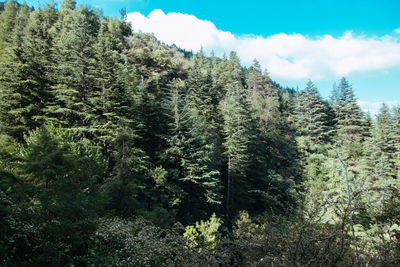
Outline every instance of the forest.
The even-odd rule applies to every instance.
[[[126,11],[121,11],[121,18],[103,16],[101,11],[66,0],[59,3],[52,2],[36,10],[11,0],[0,4],[0,266],[400,266],[400,108],[383,105],[375,117],[361,111],[350,81],[343,77],[334,84],[330,98],[325,100],[311,80],[301,90],[284,87],[271,79],[267,71],[262,70],[257,60],[249,67],[242,66],[235,51],[221,58],[200,51],[195,53],[161,43],[151,34],[134,32],[135,25],[126,22]]]

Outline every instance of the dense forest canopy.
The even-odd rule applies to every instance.
[[[397,266],[400,262],[400,192],[400,107],[390,108],[384,104],[375,119],[361,111],[350,81],[343,77],[333,89],[330,100],[324,100],[311,80],[301,91],[279,86],[260,66],[256,59],[250,68],[242,67],[235,51],[221,58],[186,51],[161,43],[151,34],[134,32],[124,18],[104,17],[99,10],[76,6],[73,0],[64,0],[58,5],[53,2],[36,10],[11,0],[1,4],[0,27],[0,265],[9,266],[103,266],[232,266],[337,266],[368,265]]]

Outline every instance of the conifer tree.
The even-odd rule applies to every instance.
[[[72,10],[76,8],[76,1],[72,0],[62,0],[61,2],[60,11],[67,10]]]
[[[395,160],[394,158],[395,166],[395,174],[398,180],[400,177],[400,106],[398,106],[393,108],[393,133],[394,143],[395,155],[394,153]]]
[[[169,120],[169,134],[166,136],[168,147],[165,152],[165,161],[170,171],[168,182],[176,195],[175,201],[179,200],[178,215],[183,221],[192,222],[201,218],[209,213],[210,207],[220,203],[220,196],[219,192],[220,188],[218,176],[218,162],[215,161],[215,152],[214,141],[211,136],[207,131],[207,122],[205,118],[197,113],[197,109],[191,108],[179,92],[178,88],[182,86],[182,82],[175,81],[171,88],[164,106]]]
[[[280,108],[278,93],[276,89],[272,84],[271,80],[266,73],[262,74],[260,66],[257,60],[254,60],[253,65],[249,68],[246,79],[248,97],[252,105],[252,112],[254,113],[254,117],[259,121],[260,125],[264,132],[272,129],[274,126],[270,124],[275,120],[278,121],[281,115]]]
[[[188,78],[186,83],[188,90],[188,99],[195,109],[205,117],[210,120],[215,113],[215,109],[219,101],[216,98],[216,91],[212,81],[210,70],[210,64],[207,58],[204,56],[202,51],[201,51],[192,58],[192,65],[190,69],[188,74]]]
[[[32,263],[61,265],[71,263],[79,264],[80,258],[88,253],[88,240],[95,227],[95,219],[101,210],[102,202],[96,182],[104,179],[105,166],[99,152],[91,146],[87,139],[74,139],[73,135],[63,130],[51,126],[47,126],[30,132],[25,138],[26,145],[20,149],[16,171],[22,179],[33,185],[32,199],[35,199],[35,204],[31,204],[30,208],[35,211],[31,216],[31,227],[36,227],[36,232],[28,242],[31,249],[30,254]],[[45,250],[47,255],[42,254]]]
[[[239,58],[236,52],[232,51],[231,51],[229,55],[228,65],[228,69],[230,74],[230,81],[231,83],[240,82],[243,86],[244,82],[244,72],[242,67],[241,67]]]
[[[48,112],[47,108],[52,100],[51,88],[52,84],[49,73],[49,68],[52,64],[50,53],[51,49],[51,37],[48,31],[56,20],[54,7],[50,6],[45,9],[40,9],[32,13],[27,23],[22,40],[19,32],[15,32],[14,41],[13,46],[6,50],[6,54],[4,59],[0,68],[2,78],[0,84],[0,93],[4,100],[2,106],[2,126],[6,132],[22,141],[22,137],[24,133],[41,125],[48,119]],[[21,14],[26,14],[22,8]],[[15,29],[20,30],[20,26]]]
[[[290,192],[294,187],[293,179],[299,174],[295,167],[297,160],[295,154],[295,144],[293,140],[294,132],[289,127],[287,115],[289,112],[283,102],[283,98],[288,96],[284,96],[280,88],[273,84],[267,72],[262,74],[259,63],[255,60],[253,64],[248,70],[246,78],[248,99],[251,105],[252,124],[250,128],[252,133],[252,138],[249,144],[249,154],[252,155],[247,174],[246,182],[239,186],[248,194],[242,194],[240,204],[245,208],[247,203],[257,203],[246,209],[252,212],[259,212],[265,210],[280,212],[283,206],[293,203],[293,196]]]
[[[17,23],[16,24],[16,19],[18,11],[18,4],[14,0],[10,0],[5,3],[4,10],[0,15],[0,60],[2,59],[3,49],[9,45],[12,41],[11,39],[14,27]]]
[[[212,57],[211,62],[211,70],[212,78],[218,93],[218,98],[219,102],[222,100],[226,93],[226,86],[229,82],[230,76],[228,68],[228,58],[227,60],[225,53],[222,58],[223,59],[217,59],[216,57]]]
[[[93,129],[89,126],[93,116],[93,108],[90,97],[96,94],[98,89],[95,82],[96,69],[95,52],[94,46],[99,28],[99,20],[97,14],[92,10],[84,7],[72,11],[65,9],[64,14],[62,18],[60,31],[58,35],[55,39],[53,55],[57,64],[54,70],[54,79],[58,81],[53,87],[53,93],[55,100],[52,106],[52,111],[59,122],[65,125],[89,136]]]
[[[95,89],[90,96],[90,102],[93,114],[92,121],[93,133],[95,137],[104,148],[107,151],[116,133],[116,129],[121,127],[122,122],[126,128],[134,129],[134,85],[132,81],[134,72],[127,64],[127,60],[122,53],[125,47],[122,41],[124,37],[119,28],[123,24],[114,18],[102,22],[100,28],[97,42],[94,46],[96,63]]]
[[[313,83],[309,81],[305,90],[299,93],[296,99],[295,110],[295,123],[298,133],[305,144],[307,150],[312,151],[329,141],[330,132],[328,126],[329,125],[327,113],[328,105],[322,99],[317,89]]]
[[[373,141],[375,145],[377,150],[375,154],[375,165],[377,166],[382,165],[382,162],[384,162],[385,168],[379,168],[383,170],[387,170],[385,176],[395,176],[395,169],[394,164],[396,156],[395,139],[395,132],[394,121],[391,112],[389,108],[386,104],[383,104],[376,118],[375,130],[374,132]]]
[[[109,179],[104,183],[103,187],[104,191],[108,197],[107,208],[116,212],[118,215],[127,217],[140,214],[144,210],[151,204],[151,192],[152,185],[148,173],[148,158],[144,152],[138,147],[137,142],[138,138],[134,130],[129,127],[125,126],[122,120],[120,128],[114,129],[117,131],[112,139],[113,153],[110,158],[110,167],[111,171]]]
[[[251,124],[250,107],[246,96],[246,92],[239,81],[234,83],[231,83],[227,90],[227,94],[221,105],[224,122],[223,128],[224,140],[223,145],[225,150],[226,164],[227,164],[226,171],[227,178],[226,183],[226,198],[225,202],[226,206],[226,218],[229,224],[235,211],[235,200],[239,194],[235,190],[235,184],[239,183],[239,179],[244,179],[247,169],[250,157],[248,150],[249,143],[251,139],[250,124]],[[238,186],[237,191],[241,190]]]
[[[248,87],[248,93],[251,100],[254,97],[258,94],[266,95],[264,94],[266,94],[268,90],[267,85],[268,87],[268,82],[262,74],[260,63],[255,59],[254,60],[252,65],[248,70],[246,79],[246,83]]]
[[[336,112],[337,142],[338,142],[344,145],[347,151],[345,157],[352,157],[352,158],[361,156],[362,151],[361,143],[365,135],[366,130],[363,126],[363,114],[359,106],[356,101],[353,90],[351,86],[347,80],[343,77],[340,82],[338,89],[339,94],[338,96]]]

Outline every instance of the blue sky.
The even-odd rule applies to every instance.
[[[235,49],[245,66],[251,64],[253,58],[258,58],[263,68],[267,69],[273,79],[284,85],[303,89],[309,77],[313,80],[324,97],[328,96],[334,82],[345,76],[350,81],[363,108],[375,113],[381,101],[394,105],[400,102],[400,22],[399,18],[400,0],[291,0],[257,1],[253,0],[241,1],[215,1],[208,0],[196,1],[120,0],[78,0],[78,4],[85,4],[102,9],[105,15],[119,16],[119,10],[124,7],[135,30],[154,32],[159,39],[168,44],[174,43],[188,50],[196,51],[202,46],[207,53],[214,49],[218,56]],[[45,3],[45,0],[31,0],[26,3],[35,6]]]

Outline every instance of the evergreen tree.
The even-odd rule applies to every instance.
[[[251,121],[250,112],[250,107],[246,96],[246,92],[239,82],[231,84],[227,89],[227,94],[221,105],[224,122],[223,128],[224,140],[223,145],[225,150],[226,162],[227,166],[226,171],[227,178],[226,183],[226,198],[225,202],[226,206],[226,217],[228,224],[229,224],[235,211],[235,200],[239,194],[241,188],[237,188],[238,192],[235,192],[235,184],[244,179],[247,169],[250,157],[248,150],[248,146],[251,139],[250,125]]]
[[[305,90],[299,93],[296,99],[295,110],[295,123],[299,136],[299,143],[305,146],[306,150],[310,152],[321,146],[329,141],[330,133],[327,113],[328,105],[322,99],[317,89],[311,81],[309,81]]]
[[[15,25],[19,25],[16,23],[16,19],[18,11],[18,6],[17,2],[16,2],[12,0],[6,2],[4,7],[4,11],[0,13],[0,61],[1,61],[4,48],[8,46],[12,41],[11,39],[13,31]]]
[[[61,3],[60,10],[61,12],[65,10],[72,10],[76,8],[76,1],[72,0],[62,0]]]
[[[383,104],[376,118],[375,130],[373,137],[373,141],[376,148],[375,155],[375,164],[381,171],[386,170],[385,177],[391,176],[395,176],[396,174],[394,165],[396,156],[395,139],[395,130],[394,123],[391,112],[389,108],[386,104]],[[385,168],[381,167],[384,161]]]
[[[2,113],[1,118],[3,130],[21,141],[24,133],[41,125],[48,119],[48,112],[47,108],[52,100],[51,90],[52,82],[49,76],[49,68],[52,64],[50,53],[51,47],[51,37],[49,33],[49,29],[55,21],[55,10],[51,6],[43,10],[40,9],[32,13],[29,19],[22,40],[19,32],[15,32],[14,41],[13,46],[6,50],[3,61],[0,68],[1,74],[0,93],[4,100],[1,106]],[[22,9],[21,14],[26,14],[25,9]],[[22,29],[17,26],[16,30]]]
[[[116,134],[116,129],[121,128],[122,124],[130,129],[134,129],[134,96],[133,71],[127,64],[127,60],[122,53],[125,47],[122,42],[123,36],[120,29],[122,23],[114,18],[102,21],[96,45],[94,47],[95,51],[96,67],[95,88],[90,97],[90,104],[93,108],[92,126],[94,129],[93,135],[103,147],[105,151],[109,151],[111,143]]]
[[[394,139],[395,157],[394,162],[395,160],[395,174],[398,180],[400,177],[400,107],[398,106],[393,109],[393,135]]]
[[[148,158],[144,152],[137,146],[137,137],[135,133],[131,128],[127,127],[121,122],[121,127],[116,129],[117,132],[111,144],[114,148],[110,166],[112,170],[108,179],[103,185],[103,189],[108,197],[107,208],[115,212],[117,215],[127,217],[137,215],[147,209],[149,205],[153,204],[151,201],[151,182],[148,173]]]
[[[193,222],[205,216],[209,211],[211,206],[220,203],[218,169],[219,165],[215,160],[215,152],[214,141],[208,133],[207,128],[207,122],[204,117],[197,113],[197,109],[190,107],[179,92],[179,81],[176,81],[172,87],[166,102],[165,103],[166,113],[170,119],[169,132],[167,139],[168,148],[165,152],[165,159],[169,170],[170,170],[168,182],[171,189],[176,188],[172,191],[176,195],[174,202],[179,201],[178,217],[187,222]]]
[[[236,52],[232,51],[231,51],[229,55],[228,66],[228,70],[230,74],[230,82],[233,83],[240,82],[243,86],[244,84],[244,72],[242,67],[241,67],[239,58]]]
[[[233,50],[229,55],[228,59],[225,54],[222,59],[223,60],[218,61],[214,59],[212,62],[212,68],[211,72],[216,87],[216,91],[220,93],[219,94],[220,100],[227,94],[227,89],[231,83],[235,83],[238,82],[243,85],[245,81],[243,68],[241,67],[239,59],[236,53]]]
[[[104,179],[104,163],[98,151],[92,147],[88,140],[77,140],[70,134],[62,130],[48,126],[29,133],[26,137],[26,145],[21,149],[16,171],[19,176],[34,186],[32,199],[34,203],[30,204],[30,208],[35,211],[31,216],[31,226],[37,229],[33,232],[28,243],[30,257],[23,259],[33,265],[47,265],[82,264],[84,255],[88,253],[88,240],[95,227],[95,219],[101,210],[102,204],[96,182]],[[14,255],[17,259],[23,255]]]
[[[168,119],[166,118],[162,108],[162,103],[165,98],[168,84],[172,79],[181,77],[181,72],[185,77],[185,72],[182,68],[180,55],[172,53],[163,45],[158,42],[153,35],[147,34],[132,34],[127,40],[128,48],[128,57],[129,63],[135,66],[137,76],[136,77],[137,86],[136,101],[140,128],[138,132],[142,139],[142,148],[150,158],[151,162],[156,165],[160,165],[160,152],[166,149],[165,139],[161,137],[167,132],[167,123]]]
[[[227,60],[225,53],[224,56],[220,60],[215,57],[211,57],[211,71],[213,82],[216,88],[216,90],[218,94],[218,98],[219,102],[222,100],[226,93],[226,85],[229,83],[230,75],[228,68],[228,58]]]
[[[91,97],[97,94],[98,89],[95,80],[96,71],[95,51],[94,46],[99,28],[99,20],[97,14],[92,10],[83,7],[72,11],[66,9],[62,18],[60,32],[55,38],[53,55],[57,64],[53,73],[53,79],[58,81],[53,87],[53,95],[55,100],[51,107],[51,111],[60,123],[76,130],[89,136],[91,131],[90,123],[93,116],[93,106],[91,102]]]
[[[263,75],[257,60],[249,69],[246,79],[248,89],[247,93],[251,106],[251,113],[254,125],[251,127],[252,135],[252,139],[249,145],[249,154],[252,155],[247,174],[246,182],[239,186],[248,194],[242,194],[242,199],[241,203],[245,209],[255,213],[268,211],[281,212],[283,207],[294,203],[294,197],[293,190],[299,175],[297,164],[296,152],[294,140],[294,133],[288,123],[288,108],[293,105],[285,104],[285,100],[290,102],[290,96],[282,92],[280,88],[275,85],[268,76],[266,71]],[[248,203],[253,203],[252,208],[248,208]]]
[[[192,65],[190,69],[188,74],[188,78],[186,83],[188,90],[188,100],[198,112],[209,120],[211,120],[211,116],[216,114],[215,110],[218,104],[218,100],[216,95],[216,91],[212,79],[210,69],[210,64],[207,58],[204,56],[202,50],[192,58]]]
[[[336,120],[337,134],[337,143],[344,145],[347,151],[345,157],[349,157],[353,158],[360,157],[362,153],[361,143],[365,134],[366,129],[363,126],[363,114],[359,106],[356,101],[353,90],[351,86],[347,80],[343,76],[338,87],[339,96],[337,102]]]
[[[246,83],[248,87],[248,91],[250,99],[254,97],[256,95],[262,93],[260,94],[265,94],[267,91],[267,82],[263,76],[262,74],[261,67],[259,63],[255,58],[252,65],[248,70],[246,79]]]

